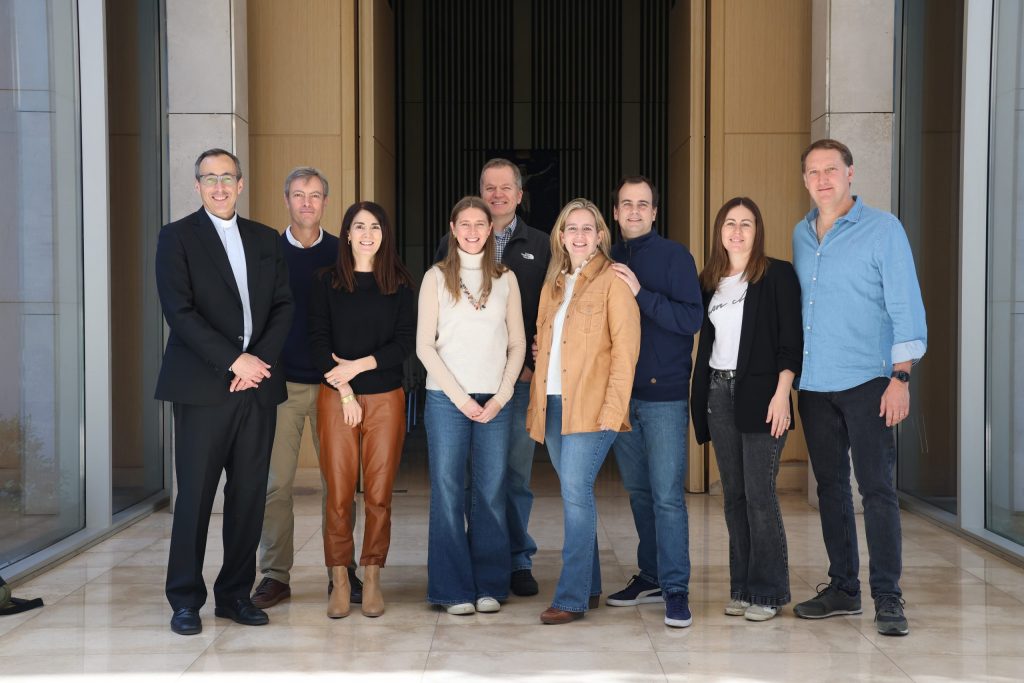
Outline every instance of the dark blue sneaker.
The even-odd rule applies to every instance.
[[[613,606],[634,606],[640,604],[662,602],[664,601],[661,590],[659,586],[644,579],[638,575],[634,575],[623,590],[609,595],[606,604]]]
[[[666,594],[665,600],[665,624],[672,627],[681,628],[689,627],[692,623],[692,615],[688,605],[688,594],[684,592]]]

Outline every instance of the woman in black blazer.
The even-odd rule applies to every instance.
[[[750,198],[736,197],[723,204],[716,217],[714,234],[718,237],[700,277],[705,309],[692,383],[691,408],[696,438],[700,444],[712,440],[721,475],[726,521],[730,539],[730,599],[724,613],[760,622],[772,618],[790,599],[785,532],[775,487],[781,451],[792,422],[791,387],[800,370],[803,345],[799,283],[791,263],[766,257],[764,249],[764,226],[759,208]]]

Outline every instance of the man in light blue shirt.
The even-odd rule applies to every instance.
[[[877,630],[884,635],[905,635],[910,631],[903,610],[899,581],[901,573],[901,527],[895,483],[895,426],[908,417],[910,402],[910,374],[913,364],[925,354],[927,339],[925,313],[910,246],[901,222],[893,215],[867,206],[851,192],[854,169],[851,151],[839,141],[825,139],[812,143],[802,156],[803,181],[816,207],[796,225],[793,237],[794,264],[801,284],[804,333],[803,371],[799,380],[799,408],[812,466],[816,479],[823,536],[829,558],[829,584],[815,597],[794,607],[796,616],[813,619],[861,612],[858,546],[850,483],[851,460],[864,504],[864,521],[870,560],[869,576]]]

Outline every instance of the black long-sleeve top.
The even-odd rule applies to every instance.
[[[395,294],[385,295],[380,292],[372,273],[355,273],[356,286],[353,292],[331,286],[330,270],[314,276],[309,305],[309,344],[314,366],[323,374],[336,366],[331,353],[347,361],[373,355],[378,368],[358,374],[350,383],[355,394],[376,394],[391,391],[402,386],[404,360],[414,351],[416,323],[415,296],[410,288],[401,285]]]

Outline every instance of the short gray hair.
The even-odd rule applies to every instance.
[[[482,193],[483,179],[484,173],[491,168],[496,168],[507,167],[512,169],[517,187],[521,191],[523,187],[522,175],[518,165],[504,158],[493,158],[485,163],[481,170],[479,184]]]
[[[317,178],[322,182],[324,199],[329,195],[329,186],[327,178],[319,170],[314,167],[308,166],[301,166],[293,169],[286,178],[284,184],[284,193],[287,197],[289,193],[291,184],[296,180],[303,178]]]
[[[243,176],[240,161],[236,155],[222,148],[212,148],[202,152],[197,158],[194,165],[194,174],[197,181],[200,177],[200,166],[203,160],[209,157],[220,156],[226,156],[232,159],[236,168],[236,173],[237,179],[242,179]]]

